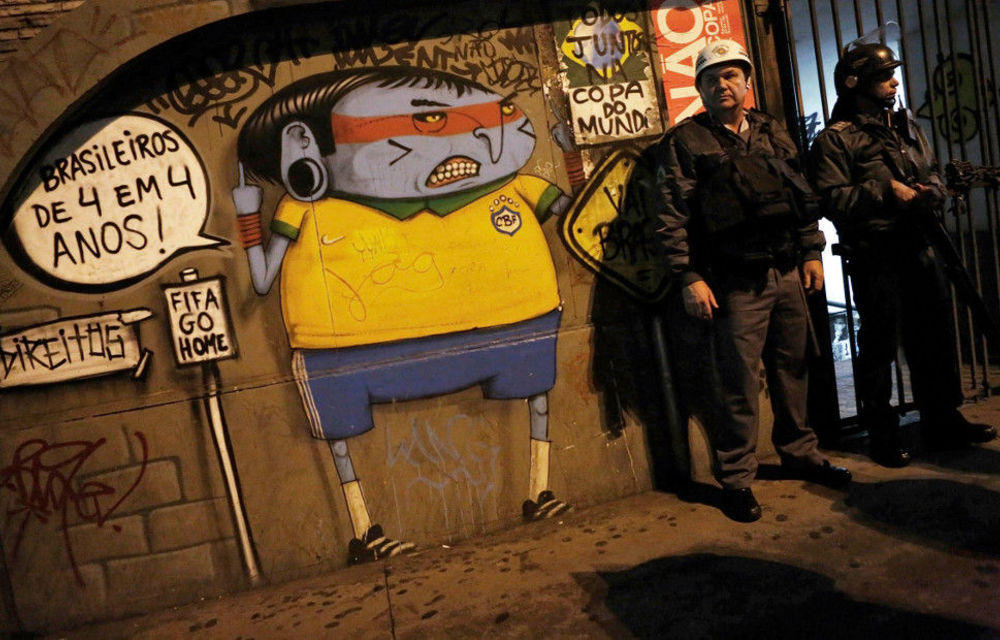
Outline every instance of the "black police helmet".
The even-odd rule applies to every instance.
[[[856,90],[863,85],[865,81],[885,71],[894,69],[903,64],[896,57],[892,49],[883,44],[872,43],[850,46],[846,47],[835,68],[834,74],[835,88],[838,96],[848,94]]]

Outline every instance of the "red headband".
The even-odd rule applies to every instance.
[[[492,128],[524,118],[524,114],[517,106],[505,99],[464,106],[448,107],[433,111],[424,111],[407,114],[378,116],[351,116],[335,113],[330,114],[334,144],[365,143],[396,137],[418,135],[447,136],[471,132],[479,128]]]

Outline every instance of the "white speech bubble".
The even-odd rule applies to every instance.
[[[27,193],[16,210],[12,223],[24,256],[54,284],[107,289],[123,286],[141,278],[183,251],[220,245],[225,242],[202,233],[210,203],[207,175],[202,161],[183,135],[167,122],[149,116],[132,114],[90,122],[77,128],[59,141],[31,170]]]

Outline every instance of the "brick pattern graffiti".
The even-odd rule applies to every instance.
[[[89,458],[105,444],[105,439],[51,443],[43,439],[31,439],[20,444],[14,452],[10,464],[0,470],[0,484],[7,492],[9,502],[5,513],[7,526],[14,525],[14,543],[9,556],[16,561],[24,537],[32,522],[36,522],[41,526],[55,524],[62,532],[67,554],[78,584],[85,584],[76,562],[68,533],[71,513],[81,521],[95,523],[99,528],[103,526],[140,483],[145,472],[148,456],[148,447],[144,432],[136,431],[134,435],[141,448],[141,465],[133,483],[122,492],[100,481],[86,481],[81,483],[76,479]],[[112,530],[119,531],[117,525],[112,525]]]

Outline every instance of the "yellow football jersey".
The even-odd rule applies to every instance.
[[[537,177],[518,175],[492,192],[441,216],[426,209],[401,221],[373,207],[335,197],[308,204],[286,197],[279,203],[271,229],[293,238],[282,265],[280,296],[289,340],[293,348],[335,348],[392,341],[502,325],[533,318],[555,309],[560,303],[551,255],[535,211],[540,207],[547,208],[559,193],[555,186]]]

